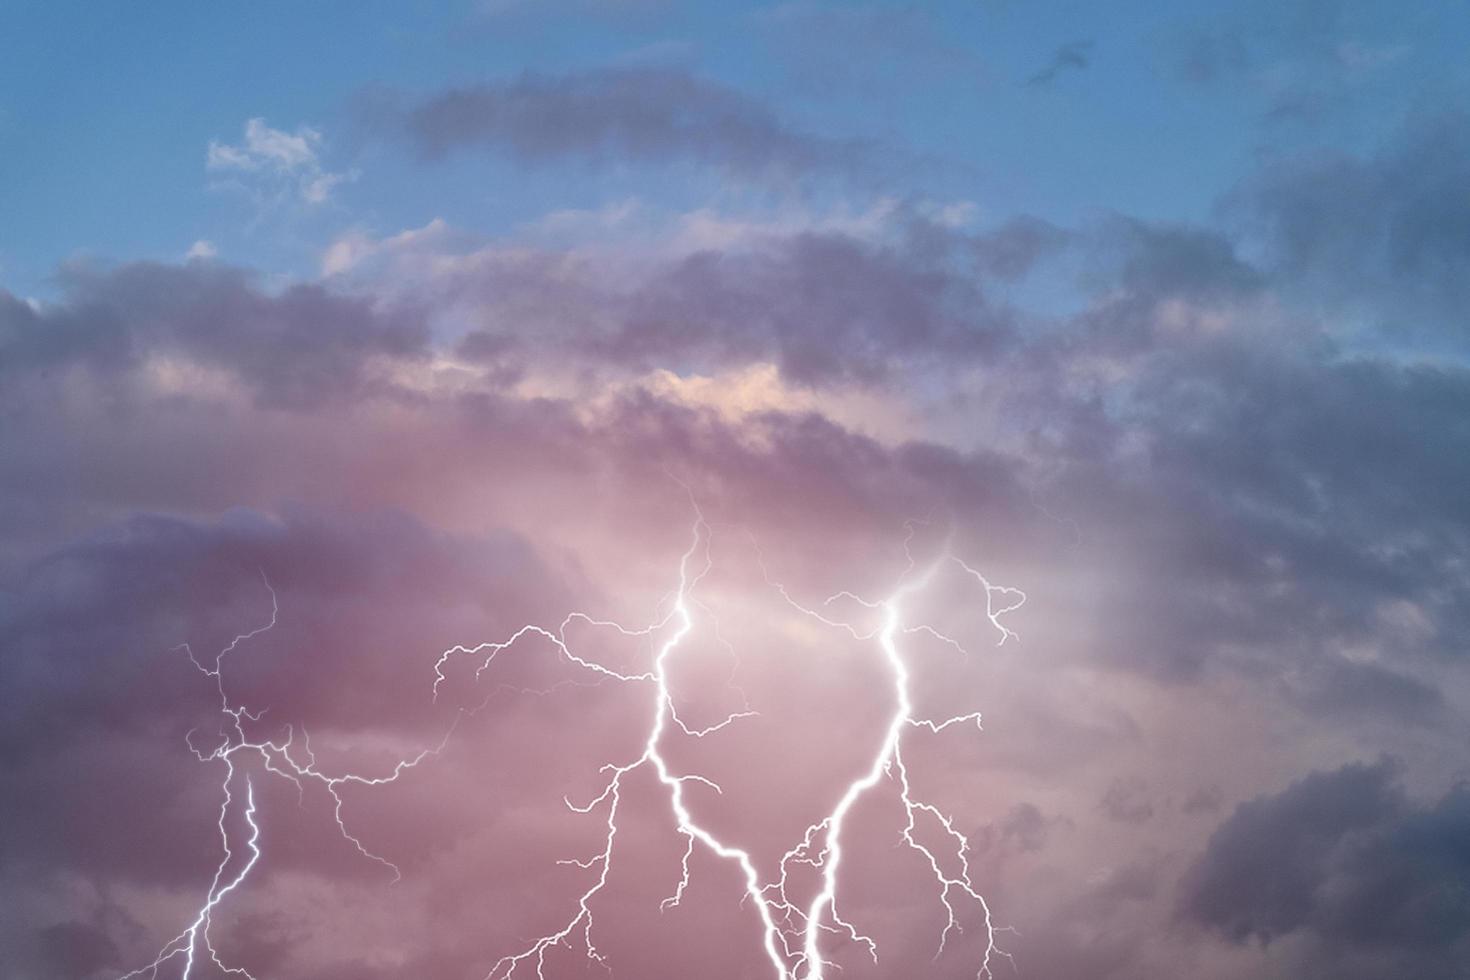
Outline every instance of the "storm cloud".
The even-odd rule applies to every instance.
[[[225,841],[243,842],[246,787],[260,815],[262,859],[210,919],[222,960],[263,978],[476,977],[577,911],[606,837],[608,765],[637,760],[679,583],[696,582],[668,693],[682,725],[664,744],[699,816],[748,849],[763,881],[869,763],[894,708],[875,601],[947,550],[1026,603],[995,617],[992,589],[950,562],[911,603],[929,626],[901,633],[914,711],[971,723],[904,733],[902,774],[936,809],[905,810],[893,765],[852,813],[839,906],[854,928],[823,935],[843,976],[974,978],[989,921],[1022,975],[1048,980],[1456,977],[1470,949],[1465,637],[1470,631],[1470,367],[1464,356],[1470,142],[1463,113],[1430,88],[1348,139],[1353,93],[1392,83],[1393,40],[1358,7],[1295,5],[1267,24],[1172,19],[1126,38],[1105,23],[1029,25],[1014,50],[985,47],[1025,17],[994,7],[930,13],[804,4],[696,15],[675,5],[600,20],[611,34],[562,46],[529,9],[481,9],[430,34],[374,33],[375,60],[332,78],[339,113],[271,110],[250,139],[305,140],[309,175],[353,175],[306,208],[293,194],[232,230],[194,214],[174,245],[72,254],[25,282],[0,250],[0,896],[6,976],[103,980],[146,964],[196,916]],[[647,766],[619,787],[618,861],[593,903],[598,925],[549,953],[547,980],[589,968],[589,940],[617,977],[765,976],[758,922],[737,874],[680,836]],[[1192,129],[1198,172],[1142,150],[1123,122],[1153,103],[1151,121],[1217,114],[1279,147]],[[198,127],[188,160],[239,127],[266,107]],[[406,36],[434,45],[446,63],[397,71]],[[965,860],[987,905],[934,888]],[[933,866],[901,836],[909,828],[943,855]],[[1276,111],[1315,91],[1320,113]],[[220,759],[231,738],[271,746]],[[374,781],[422,754],[400,781]]]

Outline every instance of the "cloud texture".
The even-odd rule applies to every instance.
[[[40,300],[0,290],[0,971],[19,980],[114,978],[149,962],[196,912],[219,859],[222,731],[218,680],[189,661],[230,649],[222,677],[258,739],[308,733],[321,772],[391,773],[396,760],[439,749],[383,787],[288,781],[242,753],[259,815],[263,857],[210,925],[223,960],[265,978],[453,978],[483,976],[505,955],[568,920],[594,871],[602,814],[569,810],[597,796],[611,762],[637,757],[649,692],[580,666],[533,636],[483,669],[443,650],[511,636],[524,623],[553,629],[571,612],[647,624],[668,609],[697,505],[710,523],[697,626],[672,678],[673,704],[693,728],[754,712],[704,739],[669,739],[677,763],[720,783],[689,789],[698,816],[745,845],[766,877],[863,768],[893,709],[880,650],[793,610],[829,595],[884,596],[912,558],[945,544],[1028,601],[1004,620],[1019,639],[1001,645],[972,580],[941,575],[919,611],[968,653],[928,632],[906,637],[925,717],[983,710],[983,730],[918,731],[903,750],[913,781],[967,836],[973,873],[1022,975],[1042,979],[1462,976],[1470,924],[1465,637],[1470,634],[1470,367],[1463,358],[1468,173],[1465,119],[1423,112],[1371,146],[1264,156],[1227,188],[1207,222],[1103,213],[1074,219],[974,209],[887,187],[879,200],[835,205],[820,192],[786,201],[775,213],[729,204],[682,210],[629,200],[488,234],[445,217],[378,234],[367,224],[344,228],[317,251],[321,274],[284,277],[195,253],[187,262],[75,258]],[[626,65],[489,75],[422,94],[368,97],[370,133],[429,181],[451,156],[508,157],[526,170],[701,172],[762,189],[873,173],[869,138],[831,136],[777,106],[694,70]],[[646,772],[628,779],[616,870],[597,900],[594,939],[614,976],[647,978],[765,976],[754,914],[734,872],[698,851],[687,894],[675,908],[684,852],[660,788]],[[877,965],[850,935],[829,935],[844,977],[975,977],[984,921],[970,904],[938,957],[946,913],[903,828],[892,772],[853,813],[843,914],[878,943]],[[252,119],[242,142],[208,144],[208,169],[321,203],[339,180],[318,129],[278,130]],[[633,636],[575,620],[567,641],[603,666],[648,671],[664,633]],[[1245,69],[1246,49],[1212,33],[1191,49],[1191,84]],[[1063,45],[1035,85],[1091,74],[1089,42]],[[762,27],[845,23],[871,40],[875,14],[853,20],[803,5]],[[548,977],[598,973],[575,936],[548,957]],[[893,40],[903,58],[944,47],[928,27]],[[872,617],[849,597],[831,615]]]

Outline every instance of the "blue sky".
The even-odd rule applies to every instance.
[[[779,207],[793,196],[817,201],[895,193],[974,202],[981,223],[1029,212],[1067,226],[1112,210],[1154,220],[1200,221],[1260,156],[1305,148],[1356,150],[1400,124],[1398,107],[1464,88],[1467,70],[1459,59],[1470,17],[1461,4],[1352,5],[973,2],[824,8],[814,4],[558,4],[539,14],[523,4],[267,3],[218,7],[20,2],[6,14],[7,33],[18,40],[0,71],[0,279],[17,292],[45,296],[56,265],[70,258],[177,257],[199,238],[215,242],[227,260],[294,276],[307,274],[324,243],[351,226],[389,233],[440,218],[487,236],[501,236],[547,212],[630,199],[677,210],[731,202]],[[532,169],[481,154],[425,169],[362,123],[360,101],[370,92],[426,93],[441,87],[507,79],[528,70],[549,74],[632,64],[676,65],[768,103],[783,121],[810,133],[874,141],[892,156],[887,174],[859,184],[733,190],[722,178],[675,167],[598,172],[578,163]],[[321,159],[328,170],[356,173],[322,208],[263,214],[240,194],[212,187],[203,163],[209,141],[238,142],[246,120],[257,117],[283,132],[310,125],[322,134]],[[1211,80],[1188,80],[1186,62],[1202,37],[1229,33],[1246,68],[1222,65]],[[1273,102],[1298,91],[1325,101],[1314,118],[1272,120]],[[1046,83],[1030,84],[1070,45],[1085,65],[1064,65]],[[860,78],[849,69],[854,58],[869,68]]]

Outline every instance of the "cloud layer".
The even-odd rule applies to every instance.
[[[674,709],[694,728],[742,715],[708,739],[669,738],[670,758],[720,785],[690,784],[698,815],[747,847],[766,879],[869,759],[893,707],[879,648],[792,608],[789,599],[862,624],[908,565],[950,548],[996,582],[1026,590],[1004,646],[972,579],[948,566],[914,607],[935,629],[903,636],[923,717],[982,711],[984,725],[917,731],[902,751],[914,785],[948,815],[1022,977],[1099,979],[1461,976],[1469,934],[1464,646],[1470,627],[1470,367],[1464,361],[1466,120],[1455,112],[1418,111],[1378,141],[1326,153],[1300,144],[1261,157],[1219,194],[1208,222],[1100,212],[1065,220],[853,181],[909,150],[810,126],[798,100],[774,106],[710,72],[623,64],[504,73],[359,99],[373,147],[432,182],[451,156],[511,159],[524,173],[696,172],[739,189],[690,211],[637,197],[563,209],[493,234],[446,214],[385,233],[366,217],[311,251],[316,275],[283,276],[233,263],[212,232],[179,261],[72,259],[38,300],[0,289],[0,898],[7,977],[99,980],[145,965],[192,918],[217,864],[230,704],[240,738],[303,739],[321,773],[382,773],[430,748],[434,754],[391,785],[292,783],[247,752],[228,786],[255,792],[265,856],[210,924],[223,959],[267,978],[473,977],[575,914],[604,838],[603,811],[573,812],[606,785],[605,763],[637,757],[649,691],[573,661],[540,633],[481,663],[445,652],[541,625],[610,670],[646,673],[666,633],[627,635],[587,620],[648,624],[667,612],[698,507],[708,521],[710,566],[672,683]],[[738,875],[697,851],[685,899],[667,908],[685,859],[660,786],[644,772],[626,785],[618,857],[591,936],[616,977],[745,977],[768,973]],[[985,931],[973,903],[948,935],[931,868],[899,843],[904,818],[893,768],[853,815],[842,911],[880,946],[877,965],[849,933],[827,937],[843,976],[973,978]],[[316,127],[279,130],[253,117],[239,143],[208,143],[207,174],[270,200],[323,204],[345,177]],[[762,16],[789,61],[826,28],[884,59],[932,59],[935,78],[970,78],[977,65],[918,15],[800,5]],[[1258,70],[1261,51],[1292,50],[1334,91],[1389,56],[1278,26],[1244,35],[1227,23],[1181,38],[1191,87]],[[1076,41],[1031,79],[1058,99],[1094,49]],[[576,937],[549,958],[548,977],[597,972]],[[854,74],[825,51],[806,78],[835,85]],[[219,678],[190,661],[230,650]],[[237,808],[224,821],[231,841],[247,830]]]
[[[396,112],[391,105],[380,105],[372,114],[386,117],[425,157],[436,158],[457,150],[477,147],[505,153],[527,164],[570,157],[596,164],[689,162],[720,167],[745,177],[800,177],[812,171],[842,171],[862,161],[862,144],[806,133],[784,122],[762,102],[681,69],[628,67],[555,75],[527,72],[515,78],[450,89],[411,103]]]

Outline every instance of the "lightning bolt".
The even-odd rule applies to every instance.
[[[750,851],[721,838],[695,818],[686,798],[693,787],[720,794],[723,788],[704,775],[675,771],[660,748],[667,737],[707,738],[756,713],[747,704],[705,728],[691,727],[677,714],[668,669],[695,625],[694,609],[709,612],[694,592],[712,568],[712,528],[690,494],[695,516],[688,546],[679,559],[677,588],[658,605],[668,608],[651,624],[634,628],[573,611],[554,630],[527,624],[502,641],[450,647],[437,658],[432,693],[437,700],[451,658],[478,656],[477,680],[503,652],[534,636],[550,642],[561,658],[604,681],[649,685],[652,689],[646,733],[640,752],[629,760],[604,764],[602,789],[586,803],[563,802],[576,814],[605,813],[601,848],[591,857],[558,861],[594,873],[562,925],[494,963],[484,980],[510,980],[527,971],[545,980],[548,953],[578,941],[590,961],[608,965],[595,937],[594,899],[607,887],[613,867],[625,781],[638,770],[651,770],[665,791],[677,834],[684,838],[680,877],[660,907],[678,907],[691,881],[691,860],[699,847],[738,868],[744,885],[742,903],[750,902],[761,922],[761,950],[778,980],[821,980],[834,964],[824,957],[823,940],[840,936],[864,946],[876,964],[878,945],[841,914],[838,901],[846,822],[857,803],[884,784],[894,787],[906,818],[898,837],[929,867],[945,917],[934,958],[941,956],[952,933],[963,932],[961,902],[971,902],[980,912],[985,942],[975,976],[990,979],[995,958],[1010,958],[999,945],[991,909],[970,876],[969,843],[946,812],[915,794],[902,751],[906,738],[982,721],[979,711],[937,719],[917,715],[909,691],[910,673],[901,640],[923,633],[963,653],[962,644],[927,623],[907,621],[905,602],[925,590],[940,569],[951,562],[978,583],[985,597],[985,611],[1002,644],[1016,636],[1000,619],[1026,602],[1022,591],[995,584],[949,551],[920,571],[909,547],[920,521],[908,521],[904,549],[908,562],[894,590],[883,600],[870,600],[844,590],[813,607],[802,603],[768,573],[763,555],[756,549],[766,582],[795,612],[880,649],[891,680],[894,705],[882,742],[861,774],[848,784],[833,808],[783,854],[772,880],[763,878]],[[275,627],[280,612],[276,592],[262,571],[262,580],[272,602],[267,623],[237,636],[205,663],[185,644],[180,645],[192,664],[215,684],[222,723],[219,743],[207,751],[195,746],[193,730],[185,738],[199,762],[223,765],[218,826],[222,853],[203,900],[186,927],[162,947],[154,959],[119,980],[156,979],[164,965],[182,959],[181,980],[189,980],[203,956],[225,975],[257,980],[247,969],[224,963],[210,938],[211,921],[222,902],[244,882],[263,855],[253,781],[238,768],[237,759],[254,757],[267,772],[294,784],[301,804],[307,787],[316,784],[328,793],[339,834],[365,858],[401,877],[398,866],[370,849],[346,824],[342,786],[382,786],[442,751],[455,729],[453,723],[437,745],[398,761],[386,775],[330,774],[320,769],[307,732],[286,724],[272,739],[253,734],[265,715],[231,699],[225,679],[226,659],[243,644]],[[666,632],[647,671],[621,672],[577,653],[566,639],[572,624],[612,630],[625,637],[650,639]],[[827,612],[842,599],[881,616],[880,625],[864,629]],[[792,896],[796,865],[820,872],[820,888],[804,904]],[[944,851],[920,841],[920,822],[938,827]],[[715,638],[733,653],[715,621]]]
[[[449,659],[462,655],[480,655],[477,679],[499,655],[529,635],[549,639],[560,657],[603,678],[652,686],[647,733],[638,756],[600,768],[606,779],[600,791],[584,804],[563,800],[574,813],[589,814],[600,807],[605,810],[602,846],[592,857],[557,862],[595,872],[561,925],[494,963],[484,980],[512,980],[522,972],[547,980],[547,955],[577,941],[589,960],[608,966],[594,935],[593,901],[607,887],[613,866],[625,780],[639,769],[651,769],[665,790],[677,833],[685,839],[680,878],[661,908],[678,906],[690,882],[690,861],[699,846],[739,869],[745,887],[741,903],[750,902],[761,922],[761,950],[778,980],[822,980],[832,963],[823,957],[823,939],[835,935],[863,945],[876,964],[878,945],[839,913],[838,898],[846,821],[856,804],[886,781],[895,785],[906,816],[899,836],[930,868],[945,915],[934,958],[941,956],[952,933],[963,932],[960,903],[970,901],[980,911],[985,941],[975,976],[990,979],[994,960],[1011,956],[999,946],[992,911],[971,877],[968,841],[947,813],[916,795],[901,751],[906,737],[982,721],[979,711],[938,719],[917,716],[909,691],[910,672],[900,645],[903,637],[924,633],[964,653],[962,644],[928,624],[907,622],[904,601],[926,589],[942,566],[953,563],[982,587],[987,618],[999,634],[999,645],[1017,636],[1000,619],[1026,602],[1022,590],[997,585],[949,551],[920,572],[909,547],[920,521],[909,521],[903,547],[909,562],[893,592],[885,600],[869,600],[848,591],[829,596],[819,607],[806,607],[770,576],[760,555],[765,580],[796,612],[880,648],[890,673],[895,705],[882,742],[863,773],[846,787],[833,809],[807,829],[801,840],[783,855],[774,881],[763,879],[749,851],[718,836],[693,816],[685,799],[692,785],[722,794],[719,784],[697,773],[675,772],[659,746],[673,732],[701,740],[754,713],[747,707],[704,729],[692,729],[678,718],[667,673],[681,643],[694,629],[695,590],[711,569],[711,527],[691,495],[695,516],[690,543],[678,562],[678,584],[665,613],[652,624],[632,628],[573,612],[554,630],[525,625],[503,641],[451,647],[436,662],[433,690],[437,698]],[[646,672],[623,673],[581,656],[568,645],[567,627],[575,622],[611,629],[626,637],[649,637],[671,628]],[[844,598],[881,615],[881,625],[866,631],[825,611]],[[821,888],[803,905],[790,896],[796,864],[820,870]],[[916,834],[921,820],[937,825],[948,854],[922,843]]]
[[[295,784],[302,805],[307,785],[321,785],[333,801],[333,816],[341,836],[365,858],[383,865],[397,882],[402,876],[396,864],[370,850],[347,826],[343,813],[344,801],[340,791],[344,785],[377,786],[395,782],[402,774],[442,751],[454,729],[452,724],[438,745],[396,762],[387,775],[367,776],[349,772],[333,776],[320,769],[304,726],[298,743],[294,726],[286,725],[273,739],[249,735],[246,729],[258,726],[267,711],[252,711],[230,699],[225,679],[225,659],[244,643],[276,627],[280,608],[275,590],[262,570],[261,579],[272,601],[269,622],[236,636],[208,662],[201,662],[187,643],[178,646],[200,672],[214,681],[222,720],[219,743],[207,751],[194,745],[194,729],[185,736],[188,746],[201,763],[220,763],[223,767],[222,798],[217,825],[223,852],[203,901],[187,927],[161,948],[153,961],[122,976],[120,980],[157,979],[160,969],[172,961],[182,959],[181,980],[189,980],[200,957],[205,954],[220,972],[249,980],[258,980],[248,969],[224,963],[209,937],[214,914],[224,899],[244,882],[262,855],[253,784],[249,776],[239,776],[237,757],[257,757],[266,771]],[[242,845],[249,855],[239,862],[236,842],[229,825],[236,814],[249,830]],[[237,776],[244,781],[243,803],[236,795]]]

